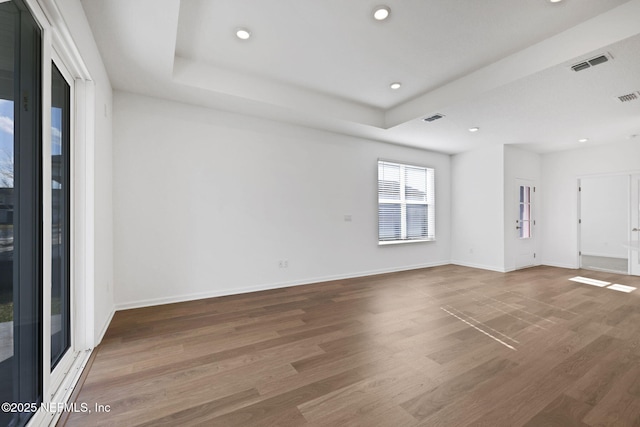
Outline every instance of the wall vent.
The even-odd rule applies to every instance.
[[[603,63],[608,61],[612,58],[610,54],[602,54],[588,60],[572,65],[571,68],[575,71],[581,71]]]
[[[435,114],[429,117],[424,118],[423,121],[428,122],[432,122],[444,118],[442,117],[446,117],[442,114],[438,114]]]
[[[588,61],[587,62],[592,66],[598,65],[600,64],[608,61],[608,59],[605,55],[601,55],[599,56],[594,58]]]
[[[583,63],[576,64],[571,67],[574,71],[581,71],[583,70],[591,67],[588,62],[581,62]]]
[[[633,92],[628,94],[620,96],[617,98],[622,102],[628,102],[636,100],[639,98],[637,93],[635,92]]]

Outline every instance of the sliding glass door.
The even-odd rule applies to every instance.
[[[51,344],[51,370],[53,371],[68,350],[71,346],[71,327],[70,248],[70,127],[70,119],[71,87],[56,64],[52,62],[51,155],[51,220],[51,302],[50,306]]]
[[[21,1],[0,2],[0,300],[0,401],[12,404],[0,413],[0,425],[23,426],[32,415],[33,409],[42,399],[42,220],[41,70],[41,31]]]
[[[73,245],[73,142],[74,118],[77,112],[74,102],[74,76],[81,74],[87,79],[72,57],[60,57],[59,52],[68,53],[66,44],[52,36],[51,17],[52,9],[42,9],[40,3],[33,0],[0,0],[0,401],[3,405],[0,415],[0,427],[17,427],[26,425],[30,420],[37,425],[50,422],[59,414],[49,409],[65,402],[82,367],[82,358],[77,350],[76,332],[82,348],[89,348],[81,326],[74,328],[78,321],[74,316]],[[70,72],[65,63],[76,67]]]

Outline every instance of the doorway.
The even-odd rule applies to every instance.
[[[640,275],[640,257],[638,253],[638,232],[632,229],[638,229],[639,203],[638,199],[640,175],[611,175],[607,176],[586,177],[579,180],[579,256],[580,268],[624,274]]]
[[[630,203],[631,207],[630,214],[630,235],[628,248],[629,254],[629,270],[630,274],[640,276],[640,174],[635,174],[631,176],[631,183],[630,187],[631,191]]]

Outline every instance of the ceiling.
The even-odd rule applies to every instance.
[[[513,144],[541,153],[625,140],[640,133],[640,0],[564,0],[556,4],[546,0],[386,0],[392,15],[383,22],[371,17],[378,0],[82,0],[83,5],[114,88],[122,90],[330,131],[452,154],[496,144]],[[570,66],[603,53],[609,55],[610,61],[575,73]],[[238,40],[234,31],[241,26],[252,31],[250,40]],[[617,97],[635,92],[639,100],[622,103]],[[421,119],[439,113],[445,117],[429,124]],[[394,81],[403,85],[395,91],[389,87]],[[480,127],[478,132],[469,132],[470,127]]]

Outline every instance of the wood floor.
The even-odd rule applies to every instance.
[[[538,267],[505,274],[456,266],[445,266],[425,269],[118,312],[112,322],[77,399],[78,403],[110,405],[110,413],[72,413],[66,426],[114,425],[121,426],[406,426],[640,426],[640,289],[629,294],[567,280],[577,275],[640,288],[640,278],[599,272]]]

